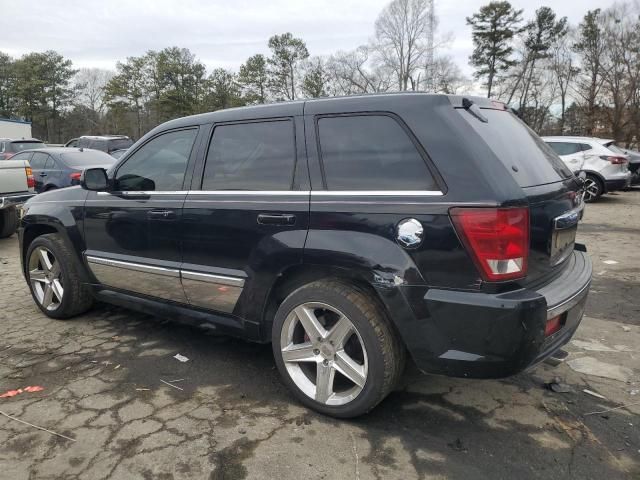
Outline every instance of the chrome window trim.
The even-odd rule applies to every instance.
[[[226,195],[245,196],[259,195],[270,196],[329,196],[333,197],[338,196],[391,196],[404,197],[443,196],[443,191],[421,191],[387,190],[363,191],[339,190],[311,190],[301,191],[287,190],[275,191],[231,190],[190,190],[188,191],[133,191],[111,192],[101,191],[97,192],[98,196],[114,195],[115,194],[123,196],[141,196],[146,195],[150,196],[159,195],[217,195],[222,196]]]
[[[244,287],[245,280],[241,278],[212,274],[208,274],[196,272],[191,271],[181,270],[181,274],[183,279],[192,280],[237,287]]]
[[[311,196],[413,196],[411,197],[420,196],[442,196],[444,192],[438,191],[416,191],[388,190],[360,191],[337,190],[327,191],[321,190],[323,191],[312,191]]]
[[[121,268],[131,270],[177,278],[180,278],[180,270],[175,269],[146,265],[98,257],[90,256],[86,256],[87,262],[95,264]]]

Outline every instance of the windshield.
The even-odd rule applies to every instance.
[[[45,148],[47,146],[41,142],[11,142],[11,149],[15,152],[20,152],[25,150],[41,148]]]
[[[62,161],[68,166],[75,168],[84,168],[92,166],[108,166],[114,163],[115,159],[109,155],[103,152],[94,150],[88,150],[88,149],[81,152],[71,152],[62,154],[61,157]]]
[[[504,165],[521,187],[527,187],[557,182],[574,176],[554,151],[532,130],[523,122],[513,114],[505,110],[481,109],[480,112],[487,122],[484,122],[472,113],[462,108],[456,108],[460,114],[482,138]]]

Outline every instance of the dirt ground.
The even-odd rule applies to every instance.
[[[421,375],[410,368],[399,391],[392,394],[369,415],[352,421],[336,421],[301,408],[281,384],[268,346],[249,344],[114,307],[97,306],[89,313],[69,321],[50,321],[34,306],[19,270],[17,238],[0,240],[0,391],[41,385],[45,390],[0,399],[0,479],[280,479],[513,479],[536,478],[605,479],[640,478],[640,189],[604,197],[598,204],[589,205],[578,238],[587,245],[594,264],[594,279],[585,318],[568,350],[568,362],[554,368],[546,365],[504,381],[463,380]],[[559,394],[544,387],[557,375],[571,391]],[[4,414],[64,435],[66,439],[11,419]],[[190,360],[183,364],[172,357],[178,352]],[[600,399],[583,391],[587,389],[605,397]],[[174,381],[175,389],[161,381]]]

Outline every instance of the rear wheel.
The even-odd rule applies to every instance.
[[[601,180],[596,176],[591,174],[587,174],[584,185],[585,191],[584,200],[588,203],[596,201],[604,192],[604,187]]]
[[[0,238],[5,238],[11,236],[17,230],[18,218],[17,214],[17,210],[14,206],[0,210]]]
[[[284,381],[302,403],[319,412],[341,418],[353,417],[366,413],[377,405],[395,387],[404,367],[405,351],[394,330],[388,322],[378,301],[369,294],[345,282],[335,280],[315,282],[302,287],[290,294],[280,307],[275,315],[272,338],[275,360]]]
[[[66,319],[84,312],[91,307],[93,300],[89,287],[83,285],[80,278],[78,261],[60,236],[56,234],[47,234],[36,238],[30,245],[27,251],[25,264],[26,274],[33,298],[40,309],[49,317],[59,319]]]

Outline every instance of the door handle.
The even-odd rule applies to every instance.
[[[43,172],[42,172],[38,175],[41,177],[46,177],[47,175],[47,173]]]
[[[151,210],[147,212],[147,214],[148,218],[153,219],[175,219],[176,217],[175,212],[170,210]]]
[[[296,216],[292,214],[259,214],[257,218],[257,223],[264,225],[294,225],[296,220]]]

